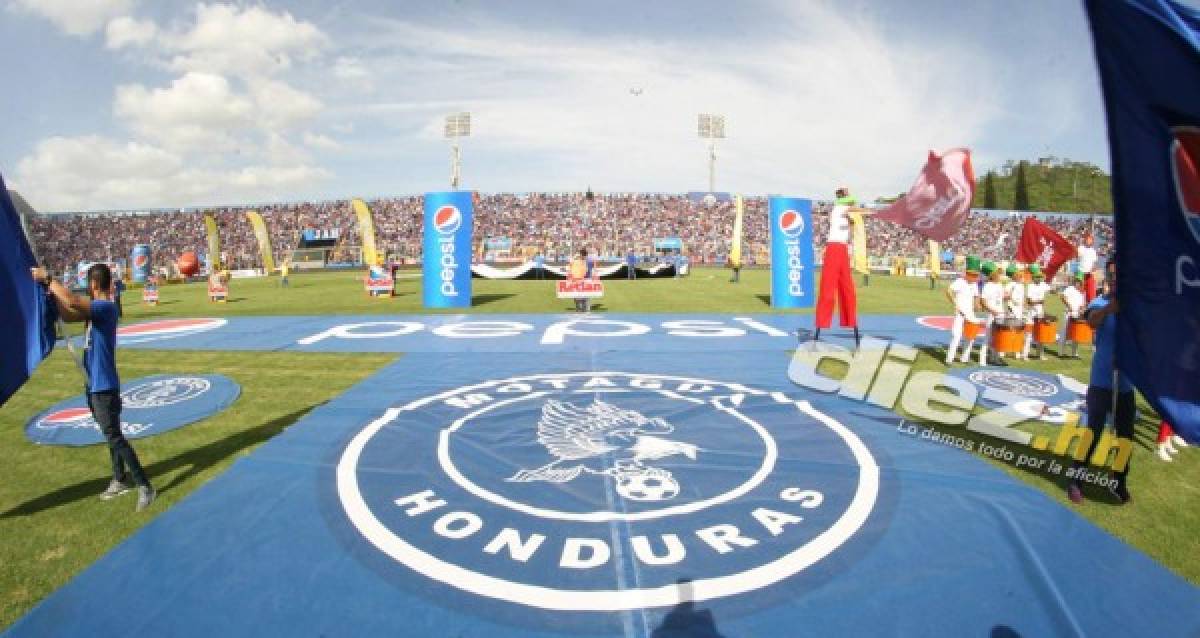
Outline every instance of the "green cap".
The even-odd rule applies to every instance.
[[[1019,270],[1015,264],[1010,264],[1006,270],[1006,275],[1009,277],[1015,277]]]
[[[1031,276],[1035,278],[1041,278],[1045,276],[1038,264],[1032,264],[1029,269]]]
[[[968,272],[980,272],[980,259],[975,256],[967,256],[965,262],[965,270]]]
[[[982,263],[982,270],[983,274],[987,275],[991,275],[997,268],[994,262],[989,260]]]
[[[1077,272],[1074,277],[1075,280],[1081,282],[1085,280],[1085,274],[1081,272]]]
[[[837,197],[834,204],[838,205],[842,205],[853,206],[857,204],[857,201],[853,196]]]

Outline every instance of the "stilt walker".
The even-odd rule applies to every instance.
[[[831,326],[835,301],[839,311],[841,327],[853,328],[856,348],[861,339],[857,322],[855,285],[850,266],[849,245],[851,238],[851,211],[868,215],[870,211],[856,207],[857,201],[849,195],[848,188],[837,189],[835,204],[831,210],[827,240],[823,255],[823,263],[815,314],[815,329],[814,340],[819,340],[821,330]]]

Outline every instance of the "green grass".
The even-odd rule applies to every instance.
[[[229,303],[214,303],[207,301],[205,284],[199,283],[160,286],[160,305],[148,307],[140,303],[140,290],[133,290],[124,295],[125,323],[163,317],[262,315],[392,314],[462,313],[462,309],[430,310],[422,307],[421,284],[417,271],[409,271],[400,277],[395,298],[370,298],[363,291],[360,272],[332,272],[292,274],[289,288],[279,288],[279,277],[233,279]],[[768,270],[743,270],[740,284],[729,283],[729,270],[704,268],[678,279],[607,280],[605,297],[593,306],[597,312],[673,312],[772,313]],[[507,281],[474,279],[472,313],[518,313],[565,312],[573,309],[572,301],[556,299],[553,281]],[[860,289],[860,313],[886,313],[945,314],[948,306],[942,296],[930,294],[927,279],[872,276],[869,287]]]
[[[214,372],[229,376],[242,386],[242,396],[228,410],[205,421],[133,443],[161,495],[148,512],[134,514],[134,493],[106,503],[95,498],[108,484],[108,451],[103,445],[80,448],[32,445],[22,434],[26,420],[51,404],[80,393],[80,378],[67,354],[59,350],[43,363],[25,386],[0,409],[0,447],[6,459],[0,477],[0,628],[7,626],[140,527],[317,406],[333,398],[396,357],[392,355],[358,354],[172,352],[168,358],[154,351],[123,350],[120,354],[120,373],[125,380],[156,373]]]
[[[6,626],[158,514],[318,405],[333,398],[392,359],[392,355],[358,354],[164,352],[148,350],[121,350],[121,375],[128,379],[155,373],[212,371],[228,375],[242,385],[243,395],[230,409],[203,422],[134,444],[163,493],[148,514],[134,515],[132,497],[105,504],[95,498],[106,484],[107,453],[103,447],[71,448],[34,446],[24,439],[23,424],[50,404],[79,393],[79,380],[65,352],[57,351],[0,411],[0,444],[7,454],[0,495],[0,628]],[[1200,450],[1188,449],[1173,464],[1162,463],[1152,456],[1156,421],[1143,402],[1130,475],[1134,503],[1117,507],[1093,489],[1083,506],[1070,505],[1063,492],[1063,479],[993,461],[1012,476],[1041,490],[1200,586],[1200,511],[1195,506],[1200,490]],[[354,273],[293,274],[291,288],[279,289],[277,278],[234,280],[231,304],[208,303],[202,284],[162,286],[159,307],[142,306],[138,290],[125,299],[126,323],[166,317],[309,314],[422,314],[419,278],[402,278],[399,298],[368,299]],[[770,313],[768,271],[744,270],[740,284],[728,283],[728,270],[698,269],[690,278],[608,282],[601,312],[667,312]],[[876,276],[858,292],[861,313],[948,315],[949,308],[941,289],[932,292],[926,279]],[[550,282],[474,281],[475,313],[564,312],[572,303],[555,299]],[[1049,359],[1020,366],[1086,379],[1090,355],[1085,349],[1083,360]],[[918,370],[943,370],[938,349],[923,351],[913,367]],[[977,441],[986,440],[961,428],[940,427],[948,433]],[[1052,433],[1047,425],[1022,426],[1036,433]],[[1059,303],[1051,299],[1047,312],[1061,314]]]

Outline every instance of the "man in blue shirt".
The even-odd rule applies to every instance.
[[[637,259],[632,249],[630,249],[627,254],[626,258],[627,272],[627,278],[630,280],[636,280],[637,277],[636,270]]]
[[[109,500],[130,490],[136,485],[140,492],[135,511],[142,511],[153,502],[156,495],[134,450],[122,433],[120,416],[121,408],[120,384],[115,361],[116,332],[118,320],[118,309],[112,298],[112,274],[107,264],[95,264],[88,269],[87,278],[91,299],[72,294],[40,268],[31,269],[32,278],[46,284],[62,318],[70,322],[87,321],[84,365],[87,378],[86,395],[89,408],[108,443],[112,468],[112,480],[100,497],[104,500]]]
[[[1092,441],[1084,460],[1074,462],[1074,470],[1083,470],[1091,458],[1103,432],[1105,423],[1114,405],[1114,357],[1117,316],[1119,309],[1116,287],[1116,260],[1110,259],[1106,267],[1107,294],[1095,298],[1087,307],[1084,316],[1093,330],[1095,346],[1086,398],[1087,424],[1092,433]],[[1117,436],[1131,443],[1133,439],[1135,410],[1134,387],[1126,377],[1118,375],[1113,420]],[[1117,485],[1109,488],[1110,493],[1123,504],[1132,500],[1127,487],[1128,462],[1116,473]],[[1083,501],[1080,478],[1073,478],[1068,485],[1068,497],[1075,504]]]

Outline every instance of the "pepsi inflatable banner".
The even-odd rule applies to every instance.
[[[454,308],[471,306],[471,267],[473,219],[473,193],[469,191],[427,192],[424,197],[425,216],[423,254],[423,303],[425,308]]]
[[[240,386],[232,380],[221,375],[204,375],[153,375],[122,384],[121,429],[127,438],[144,438],[179,428],[221,412],[240,396]],[[25,432],[28,439],[37,444],[72,446],[83,446],[104,443],[105,439],[89,410],[85,396],[80,395],[57,404],[32,418],[26,425]]]
[[[1200,443],[1200,336],[1200,174],[1200,11],[1166,0],[1090,0],[1086,3],[1105,100],[1113,171],[1112,185],[1119,307],[1116,324],[1116,365],[1183,438]]]
[[[812,229],[811,218],[811,200],[778,196],[769,196],[769,212],[771,275],[771,307],[776,308],[809,308],[814,306],[815,300]]]
[[[141,283],[145,282],[150,275],[151,267],[151,249],[149,245],[145,244],[138,244],[133,247],[131,254],[131,272],[132,282]]]

